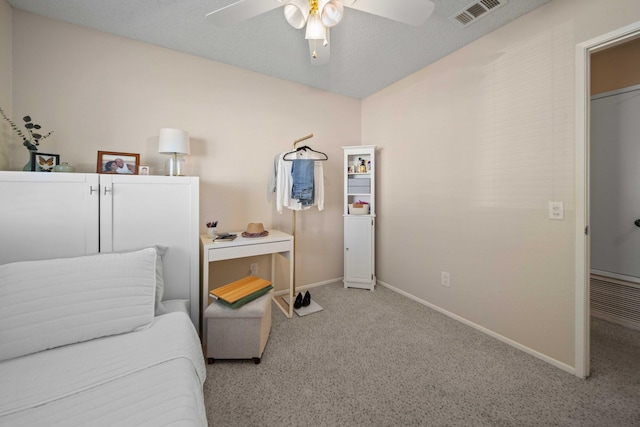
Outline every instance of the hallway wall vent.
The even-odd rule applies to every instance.
[[[590,293],[591,315],[595,317],[628,327],[636,330],[640,330],[640,286],[639,284],[602,276],[591,274],[590,287]]]

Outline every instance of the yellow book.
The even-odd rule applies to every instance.
[[[244,278],[212,290],[209,292],[212,297],[216,299],[221,299],[230,304],[232,304],[237,301],[254,293],[268,287],[272,284],[270,281],[250,275]]]

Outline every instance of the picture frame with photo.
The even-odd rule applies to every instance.
[[[141,175],[150,175],[150,167],[146,165],[141,165],[139,166],[138,167],[138,174]]]
[[[58,154],[43,153],[36,151],[31,151],[31,171],[38,172],[52,172],[55,166],[60,164],[60,155]]]
[[[103,151],[98,151],[97,168],[97,173],[104,174],[121,174],[138,175],[140,159],[140,155],[136,153],[110,152]]]

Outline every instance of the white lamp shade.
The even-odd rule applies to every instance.
[[[322,23],[319,14],[314,14],[309,16],[306,27],[305,39],[324,40],[326,37],[326,29]]]
[[[188,133],[184,130],[169,128],[161,128],[159,134],[159,153],[166,154],[190,154],[190,145]]]
[[[342,2],[338,0],[331,0],[326,3],[321,10],[321,19],[323,24],[327,27],[332,27],[338,24],[342,20],[344,13],[344,8]]]
[[[284,14],[287,21],[291,26],[297,29],[303,28],[306,22],[310,9],[308,0],[294,0],[284,6]]]

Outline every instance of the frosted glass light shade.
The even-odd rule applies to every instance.
[[[321,19],[324,26],[328,27],[332,27],[338,24],[342,20],[344,13],[344,8],[342,2],[338,0],[331,0],[326,3],[321,11]]]
[[[169,128],[161,128],[159,134],[159,153],[166,154],[190,154],[190,146],[188,133],[184,130]]]
[[[310,8],[308,0],[295,0],[290,3],[285,5],[284,10],[284,14],[287,21],[291,26],[297,29],[302,29],[305,25],[306,21],[308,17]]]
[[[324,40],[326,37],[326,29],[322,23],[319,14],[310,15],[306,27],[305,39]]]

